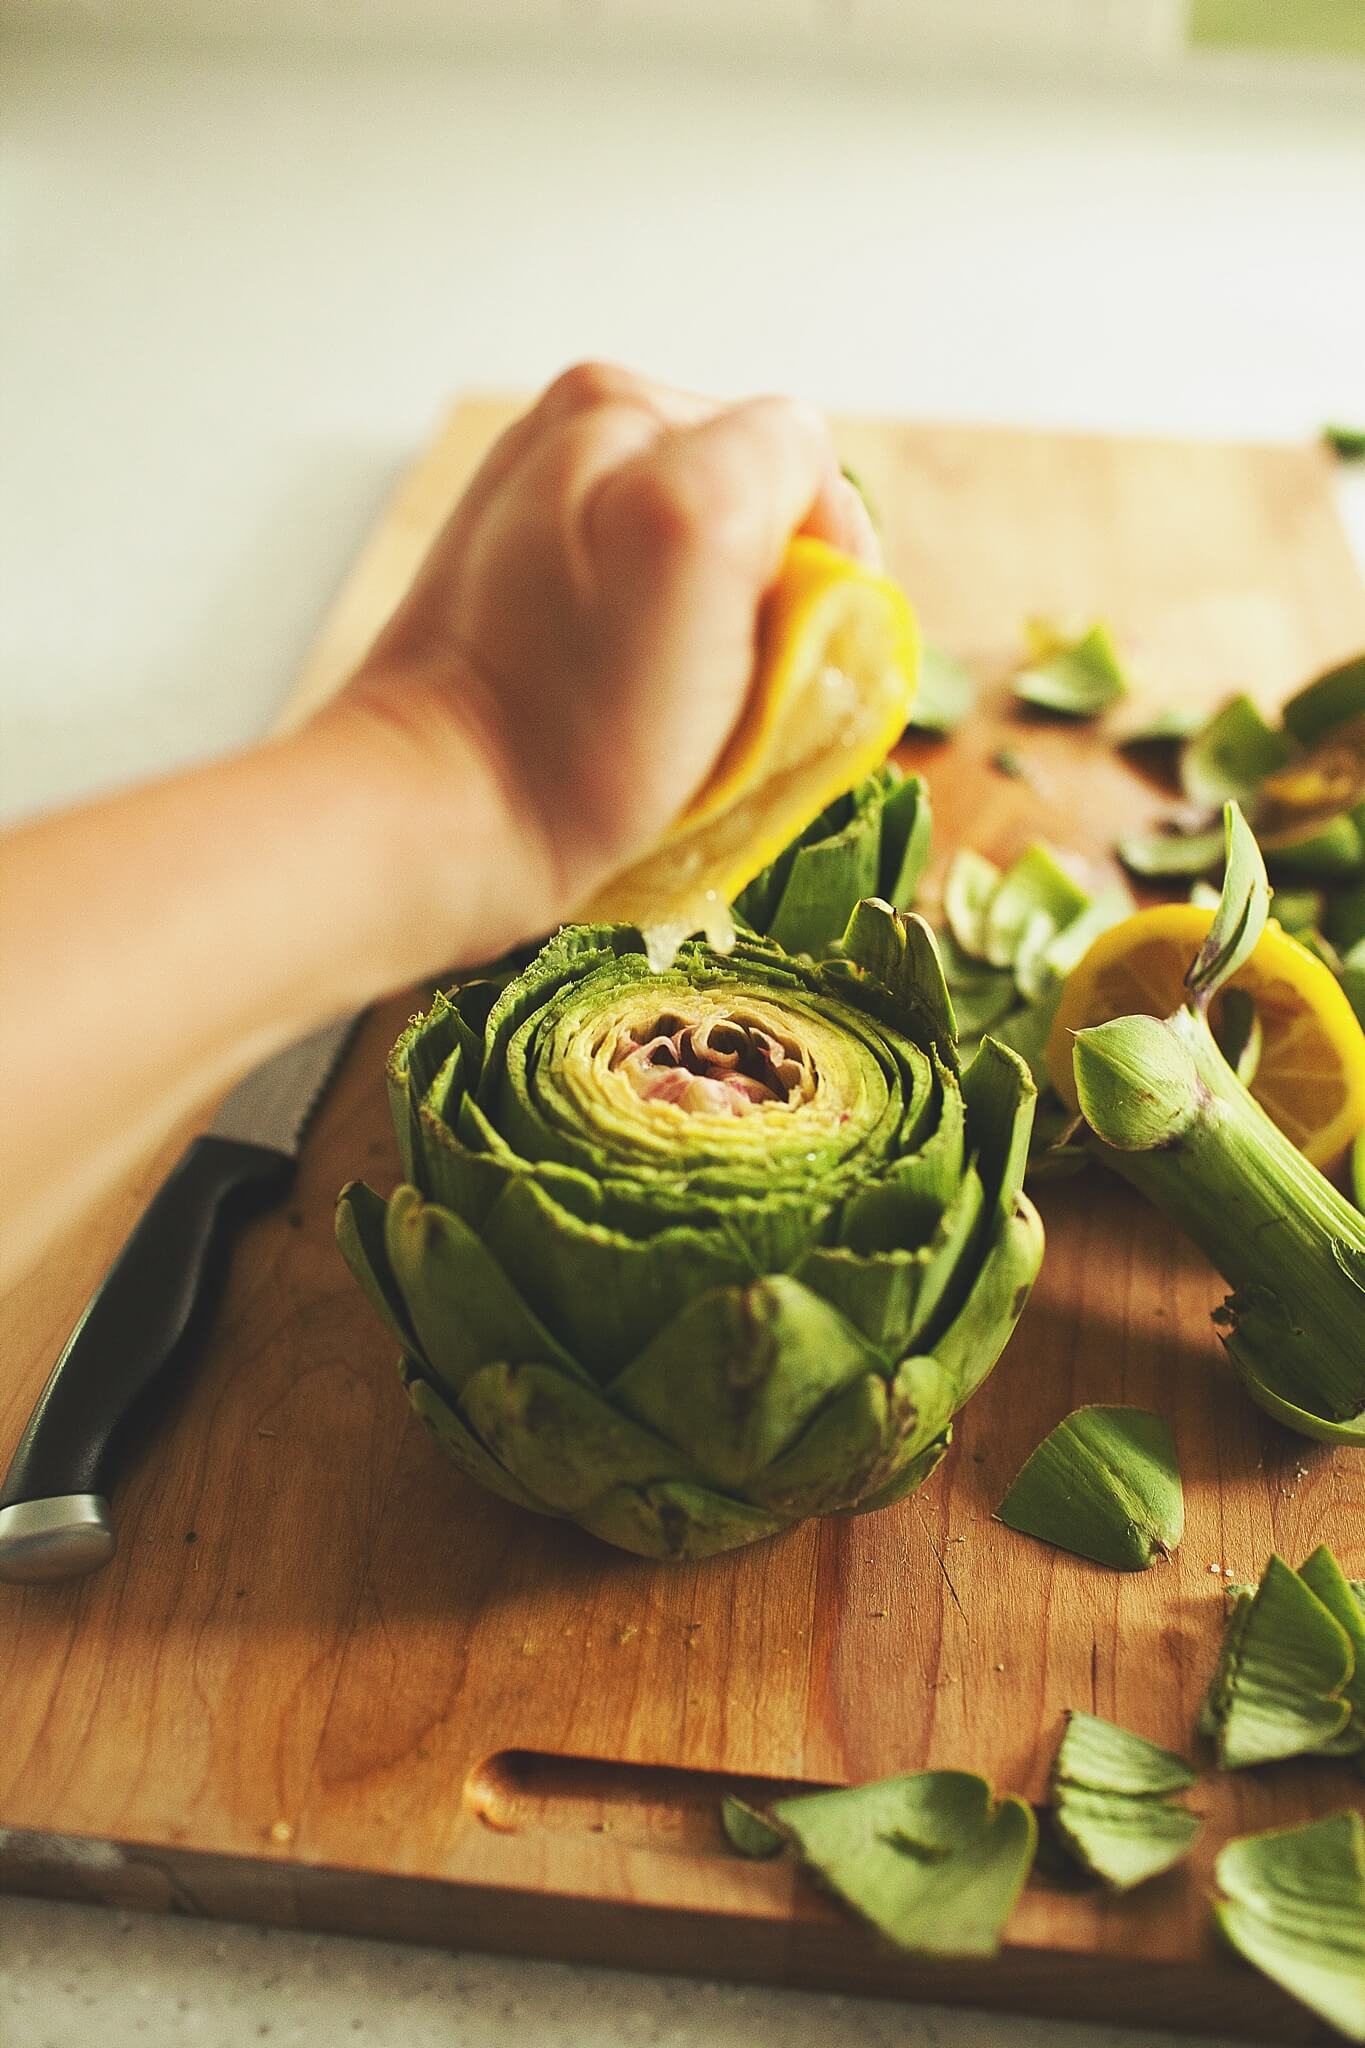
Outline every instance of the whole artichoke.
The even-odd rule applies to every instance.
[[[797,962],[766,938],[742,936],[729,957],[689,941],[668,973],[652,974],[633,927],[566,927],[509,984],[471,983],[436,1001],[399,1038],[387,1070],[406,1179],[387,1203],[362,1183],[343,1191],[338,1238],[356,1276],[403,1350],[403,1378],[417,1411],[466,1475],[522,1506],[575,1520],[605,1540],[647,1557],[698,1557],[768,1536],[812,1514],[874,1510],[908,1494],[942,1458],[953,1413],[989,1372],[1020,1313],[1042,1256],[1042,1227],[1020,1188],[1035,1094],[1023,1062],[989,1040],[961,1075],[936,950],[923,921],[869,901],[854,910],[837,963]]]

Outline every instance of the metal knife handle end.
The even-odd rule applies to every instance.
[[[109,1503],[101,1495],[84,1493],[16,1503],[0,1510],[0,1581],[18,1584],[52,1582],[86,1575],[105,1565],[114,1555],[117,1540],[110,1518]]]

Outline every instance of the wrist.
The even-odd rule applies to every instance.
[[[449,717],[426,721],[415,706],[396,717],[390,690],[380,696],[355,686],[281,745],[297,751],[289,772],[317,792],[316,804],[333,845],[345,971],[358,1002],[489,958],[551,927],[565,913],[542,835],[516,818],[512,798],[482,751]]]

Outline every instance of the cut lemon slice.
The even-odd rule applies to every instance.
[[[700,929],[722,949],[733,940],[728,904],[826,806],[882,762],[905,725],[916,683],[919,647],[914,615],[898,584],[821,541],[798,536],[789,546],[780,575],[760,610],[756,667],[743,712],[707,782],[655,850],[605,884],[580,914],[581,920],[634,923],[644,932],[651,965],[668,965],[682,939]]]
[[[1288,1137],[1319,1167],[1333,1166],[1365,1125],[1365,1035],[1331,969],[1286,934],[1272,918],[1252,954],[1226,986],[1245,990],[1255,1003],[1263,1040],[1251,1092]],[[1044,1056],[1052,1083],[1072,1110],[1078,1107],[1072,1064],[1072,1035],[1076,1030],[1134,1012],[1165,1018],[1185,1000],[1184,975],[1213,923],[1213,908],[1174,903],[1140,911],[1099,936],[1066,981]],[[1211,1003],[1210,1020],[1217,1031],[1222,991]]]

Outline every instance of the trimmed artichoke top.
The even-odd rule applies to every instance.
[[[950,1011],[928,928],[880,903],[861,903],[848,927],[841,960],[819,968],[758,937],[742,936],[726,957],[693,940],[665,974],[651,973],[638,932],[627,926],[566,927],[509,984],[468,983],[415,1020],[393,1049],[388,1078],[406,1179],[387,1204],[361,1184],[343,1194],[338,1229],[345,1254],[402,1347],[409,1395],[438,1438],[471,1477],[525,1506],[573,1518],[610,1541],[650,1556],[700,1555],[768,1535],[810,1514],[879,1508],[910,1490],[943,1454],[950,1416],[990,1369],[1021,1309],[1041,1257],[1041,1227],[1020,1190],[1034,1091],[1022,1062],[989,1041],[965,1074],[958,1074]]]

